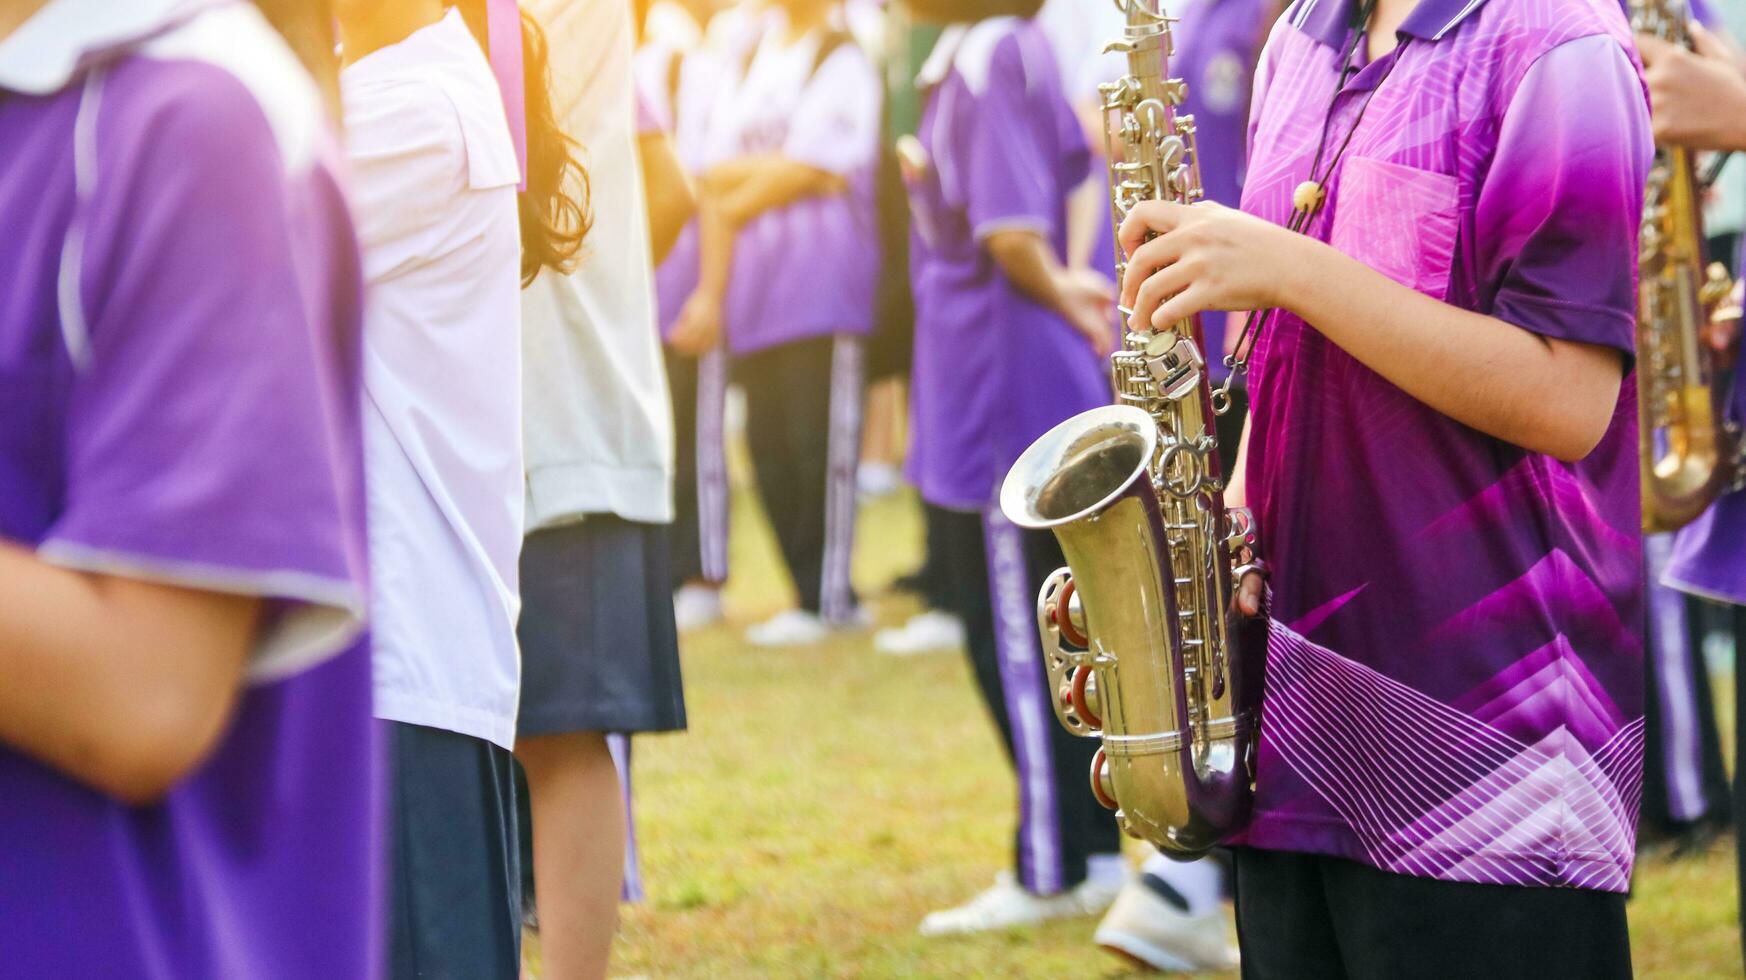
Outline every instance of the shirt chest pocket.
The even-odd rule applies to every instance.
[[[1341,170],[1329,241],[1334,248],[1402,284],[1438,299],[1445,299],[1458,229],[1458,187],[1454,176],[1357,156],[1346,160]]]

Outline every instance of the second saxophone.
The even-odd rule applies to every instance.
[[[1647,182],[1640,236],[1636,343],[1644,532],[1672,532],[1696,519],[1722,493],[1736,486],[1743,473],[1739,430],[1723,416],[1724,396],[1715,385],[1714,356],[1702,334],[1713,313],[1732,287],[1721,264],[1705,265],[1701,199],[1703,188],[1690,149],[1658,145]],[[1633,30],[1690,48],[1689,9],[1686,0],[1632,0],[1630,7]],[[1738,308],[1717,312],[1717,318],[1740,317]]]

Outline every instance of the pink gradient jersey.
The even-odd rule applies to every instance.
[[[1274,575],[1276,639],[1270,652],[1255,820],[1243,841],[1251,846],[1343,856],[1392,872],[1455,881],[1626,890],[1633,858],[1642,750],[1641,571],[1634,374],[1626,377],[1609,432],[1588,457],[1570,465],[1487,436],[1425,406],[1342,351],[1298,318],[1284,313],[1270,325],[1254,357],[1248,485]],[[1651,143],[1641,75],[1617,0],[1421,0],[1399,32],[1400,48],[1341,77],[1354,0],[1298,0],[1275,27],[1258,72],[1243,209],[1283,225],[1325,130],[1329,157],[1349,131],[1355,134],[1330,178],[1328,203],[1306,232],[1419,292],[1550,337],[1632,351],[1636,231]],[[1558,394],[1521,389],[1524,404]]]

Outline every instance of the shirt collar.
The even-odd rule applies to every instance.
[[[35,95],[50,94],[68,85],[82,69],[108,52],[140,42],[156,35],[223,0],[51,0],[0,44],[0,89]]]
[[[1327,46],[1338,48],[1345,43],[1358,0],[1300,0],[1299,5],[1287,14],[1293,25]],[[1420,0],[1399,29],[1400,35],[1426,41],[1440,40],[1483,4],[1485,0]]]
[[[943,30],[916,77],[915,83],[918,89],[927,89],[940,83],[950,71],[958,49],[962,44],[969,30],[966,24],[953,24]]]

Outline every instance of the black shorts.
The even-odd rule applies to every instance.
[[[1436,978],[1443,980],[1610,980],[1632,976],[1624,894],[1599,891],[1458,883],[1391,874],[1346,859],[1235,847],[1237,917],[1243,976],[1249,980],[1298,980]]]

